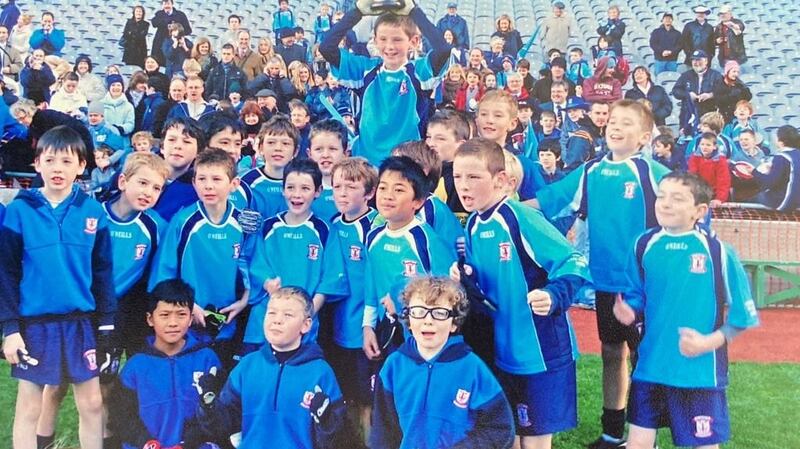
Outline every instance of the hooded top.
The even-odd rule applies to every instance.
[[[426,449],[459,447],[470,448],[508,447],[514,439],[514,426],[510,407],[498,382],[485,364],[464,341],[462,336],[452,335],[439,354],[430,360],[423,359],[419,353],[416,342],[412,336],[394,353],[390,355],[376,380],[372,432],[370,438],[371,448],[415,448]]]
[[[62,317],[68,315],[98,313],[102,324],[111,324],[116,307],[113,284],[110,236],[105,212],[100,204],[74,186],[71,195],[54,208],[45,198],[39,189],[22,190],[9,205],[0,233],[0,262],[4,268],[0,273],[0,318],[5,336],[19,331],[20,322],[49,316]]]
[[[616,60],[606,56],[599,59],[593,76],[584,80],[583,85],[583,98],[587,101],[594,103],[610,103],[618,100],[622,98],[621,84],[619,80],[613,77],[613,73],[605,73],[609,68],[613,69],[616,65]]]
[[[181,351],[173,356],[169,356],[154,348],[154,336],[148,337],[144,350],[130,358],[123,368],[119,376],[119,386],[115,400],[109,403],[114,413],[110,413],[111,421],[109,425],[120,438],[125,449],[141,448],[150,439],[158,440],[165,447],[179,444],[183,439],[184,424],[195,416],[200,400],[196,385],[200,375],[210,372],[212,368],[221,369],[221,363],[215,352],[187,333],[185,345]]]
[[[318,449],[350,446],[343,441],[338,441],[342,435],[345,411],[342,395],[332,369],[323,358],[322,351],[318,345],[311,343],[300,346],[297,352],[281,363],[276,357],[270,345],[265,345],[259,350],[244,357],[231,373],[219,397],[213,404],[213,408],[200,410],[199,419],[201,426],[225,437],[236,431],[241,431],[241,443],[238,449],[262,449],[266,441],[274,448]],[[309,409],[316,386],[329,397],[331,402],[319,425],[312,420]]]

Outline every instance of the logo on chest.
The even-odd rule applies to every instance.
[[[409,260],[402,261],[403,267],[403,275],[406,277],[413,277],[417,275],[417,261]]]
[[[636,189],[636,183],[634,182],[625,182],[624,187],[624,192],[623,197],[626,199],[633,199],[635,195]]]
[[[305,391],[302,400],[300,404],[303,408],[308,409],[309,409],[314,395],[314,393],[310,391]]]
[[[233,245],[233,259],[238,259],[240,256],[241,249],[241,245],[238,243],[234,244]]]
[[[503,242],[499,244],[499,259],[501,262],[506,261],[511,261],[511,244],[508,242]]]
[[[318,260],[320,247],[316,244],[310,244],[308,245],[308,249],[307,258],[310,260],[314,260],[314,261]]]
[[[453,401],[453,404],[460,408],[466,409],[468,405],[469,400],[471,393],[468,391],[459,388]]]
[[[146,252],[147,246],[148,245],[142,244],[137,244],[135,247],[135,256],[134,260],[139,260],[143,259]]]
[[[690,271],[691,273],[700,274],[706,273],[706,265],[707,255],[699,253],[697,254],[691,254],[691,264]]]
[[[95,234],[97,230],[98,223],[98,219],[96,218],[86,218],[84,232],[88,234]]]
[[[407,80],[404,79],[400,84],[398,91],[398,95],[402,96],[403,95],[407,94],[409,90],[408,89]]]
[[[356,245],[351,245],[350,248],[350,260],[353,261],[360,261],[361,259],[361,247]]]

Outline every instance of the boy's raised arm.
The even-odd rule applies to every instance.
[[[363,16],[361,12],[358,8],[353,8],[344,15],[340,21],[333,25],[329,32],[328,32],[320,45],[319,50],[324,59],[332,66],[338,68],[340,64],[340,54],[339,43],[354,26],[360,21]]]
[[[424,12],[419,6],[415,6],[409,13],[409,16],[419,28],[424,38],[428,40],[432,49],[429,56],[431,65],[434,75],[439,74],[449,59],[452,47],[446,42],[441,31],[437,29],[433,23],[428,19]]]

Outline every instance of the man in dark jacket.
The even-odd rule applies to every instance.
[[[305,62],[306,50],[302,45],[296,44],[295,39],[295,31],[291,28],[283,28],[279,30],[280,41],[276,46],[276,53],[282,57],[287,66],[296,61]]]
[[[221,52],[221,61],[210,72],[205,83],[205,91],[207,100],[213,96],[220,100],[227,99],[230,93],[233,89],[241,93],[243,97],[247,97],[244,91],[247,83],[247,79],[244,73],[235,65],[234,60],[235,49],[232,44],[227,43],[223,45]]]
[[[192,35],[192,28],[185,14],[174,8],[173,0],[162,0],[162,10],[156,12],[150,24],[157,30],[153,39],[151,55],[163,66],[165,65],[165,58],[162,51],[163,42],[169,37],[168,25],[173,22],[182,24],[185,36]]]
[[[468,26],[464,18],[463,18],[457,14],[457,2],[449,2],[447,5],[447,14],[438,21],[436,26],[443,34],[445,30],[451,30],[459,47],[466,48],[470,48],[470,43],[469,39]]]
[[[747,60],[744,41],[744,34],[745,26],[742,21],[733,17],[730,5],[724,5],[720,8],[719,15],[720,22],[715,28],[715,41],[719,49],[718,59],[721,67],[724,67],[727,61],[733,60],[740,64],[744,63]]]
[[[676,72],[678,55],[682,49],[682,36],[680,32],[673,27],[673,15],[667,11],[662,17],[662,25],[651,33],[650,40],[650,46],[653,51],[655,59],[653,70],[656,76],[660,73],[669,71]]]
[[[707,15],[711,12],[709,8],[702,6],[693,8],[696,15],[696,20],[688,23],[685,25],[682,33],[683,47],[686,56],[685,65],[692,65],[691,55],[696,51],[700,50],[704,52],[710,60],[714,56],[715,48],[714,29],[707,21]]]
[[[717,71],[709,68],[709,59],[705,52],[701,50],[696,50],[691,56],[692,69],[683,73],[676,82],[672,90],[672,95],[681,102],[682,115],[690,108],[689,104],[693,103],[697,110],[696,114],[698,118],[708,112],[717,110],[718,106],[713,92],[719,84],[723,82],[721,74]]]

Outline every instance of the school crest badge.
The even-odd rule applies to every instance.
[[[143,259],[147,248],[147,245],[143,244],[139,244],[135,246],[135,256],[134,260],[139,260]]]
[[[466,409],[470,398],[471,394],[470,392],[462,389],[458,389],[456,396],[453,402],[453,404],[460,408]]]
[[[403,95],[407,94],[408,92],[407,80],[404,79],[401,83],[398,92],[398,94],[402,96]]]
[[[691,273],[700,274],[706,273],[706,262],[707,256],[701,253],[691,254],[691,264],[690,271]]]
[[[635,195],[636,183],[634,182],[626,182],[624,185],[624,193],[623,197],[626,199],[633,199]]]
[[[98,369],[96,357],[96,349],[91,349],[84,352],[83,356],[84,362],[86,366],[90,371],[94,371]]]
[[[502,263],[502,261],[511,261],[511,244],[508,242],[503,242],[499,244],[499,259]]]
[[[694,436],[698,438],[707,438],[713,435],[712,427],[711,429],[713,419],[709,416],[700,415],[693,418],[693,421],[695,425],[695,429]]]
[[[97,230],[98,223],[98,219],[96,218],[86,218],[84,232],[88,234],[95,234]]]
[[[318,260],[319,254],[319,245],[315,244],[309,244],[308,247],[308,251],[307,258],[310,260]]]
[[[350,260],[353,261],[361,261],[361,247],[356,245],[351,245],[350,248]]]
[[[233,245],[233,259],[239,259],[241,250],[241,245],[238,243],[234,244]]]
[[[403,263],[404,271],[403,273],[405,277],[413,277],[417,275],[417,262],[415,261],[409,260],[405,260],[401,263]]]
[[[517,404],[516,408],[518,425],[521,427],[530,427],[532,424],[529,417],[528,412],[528,406],[525,404]]]
[[[314,395],[314,393],[309,391],[306,391],[303,396],[302,400],[300,404],[303,408],[309,409]]]

